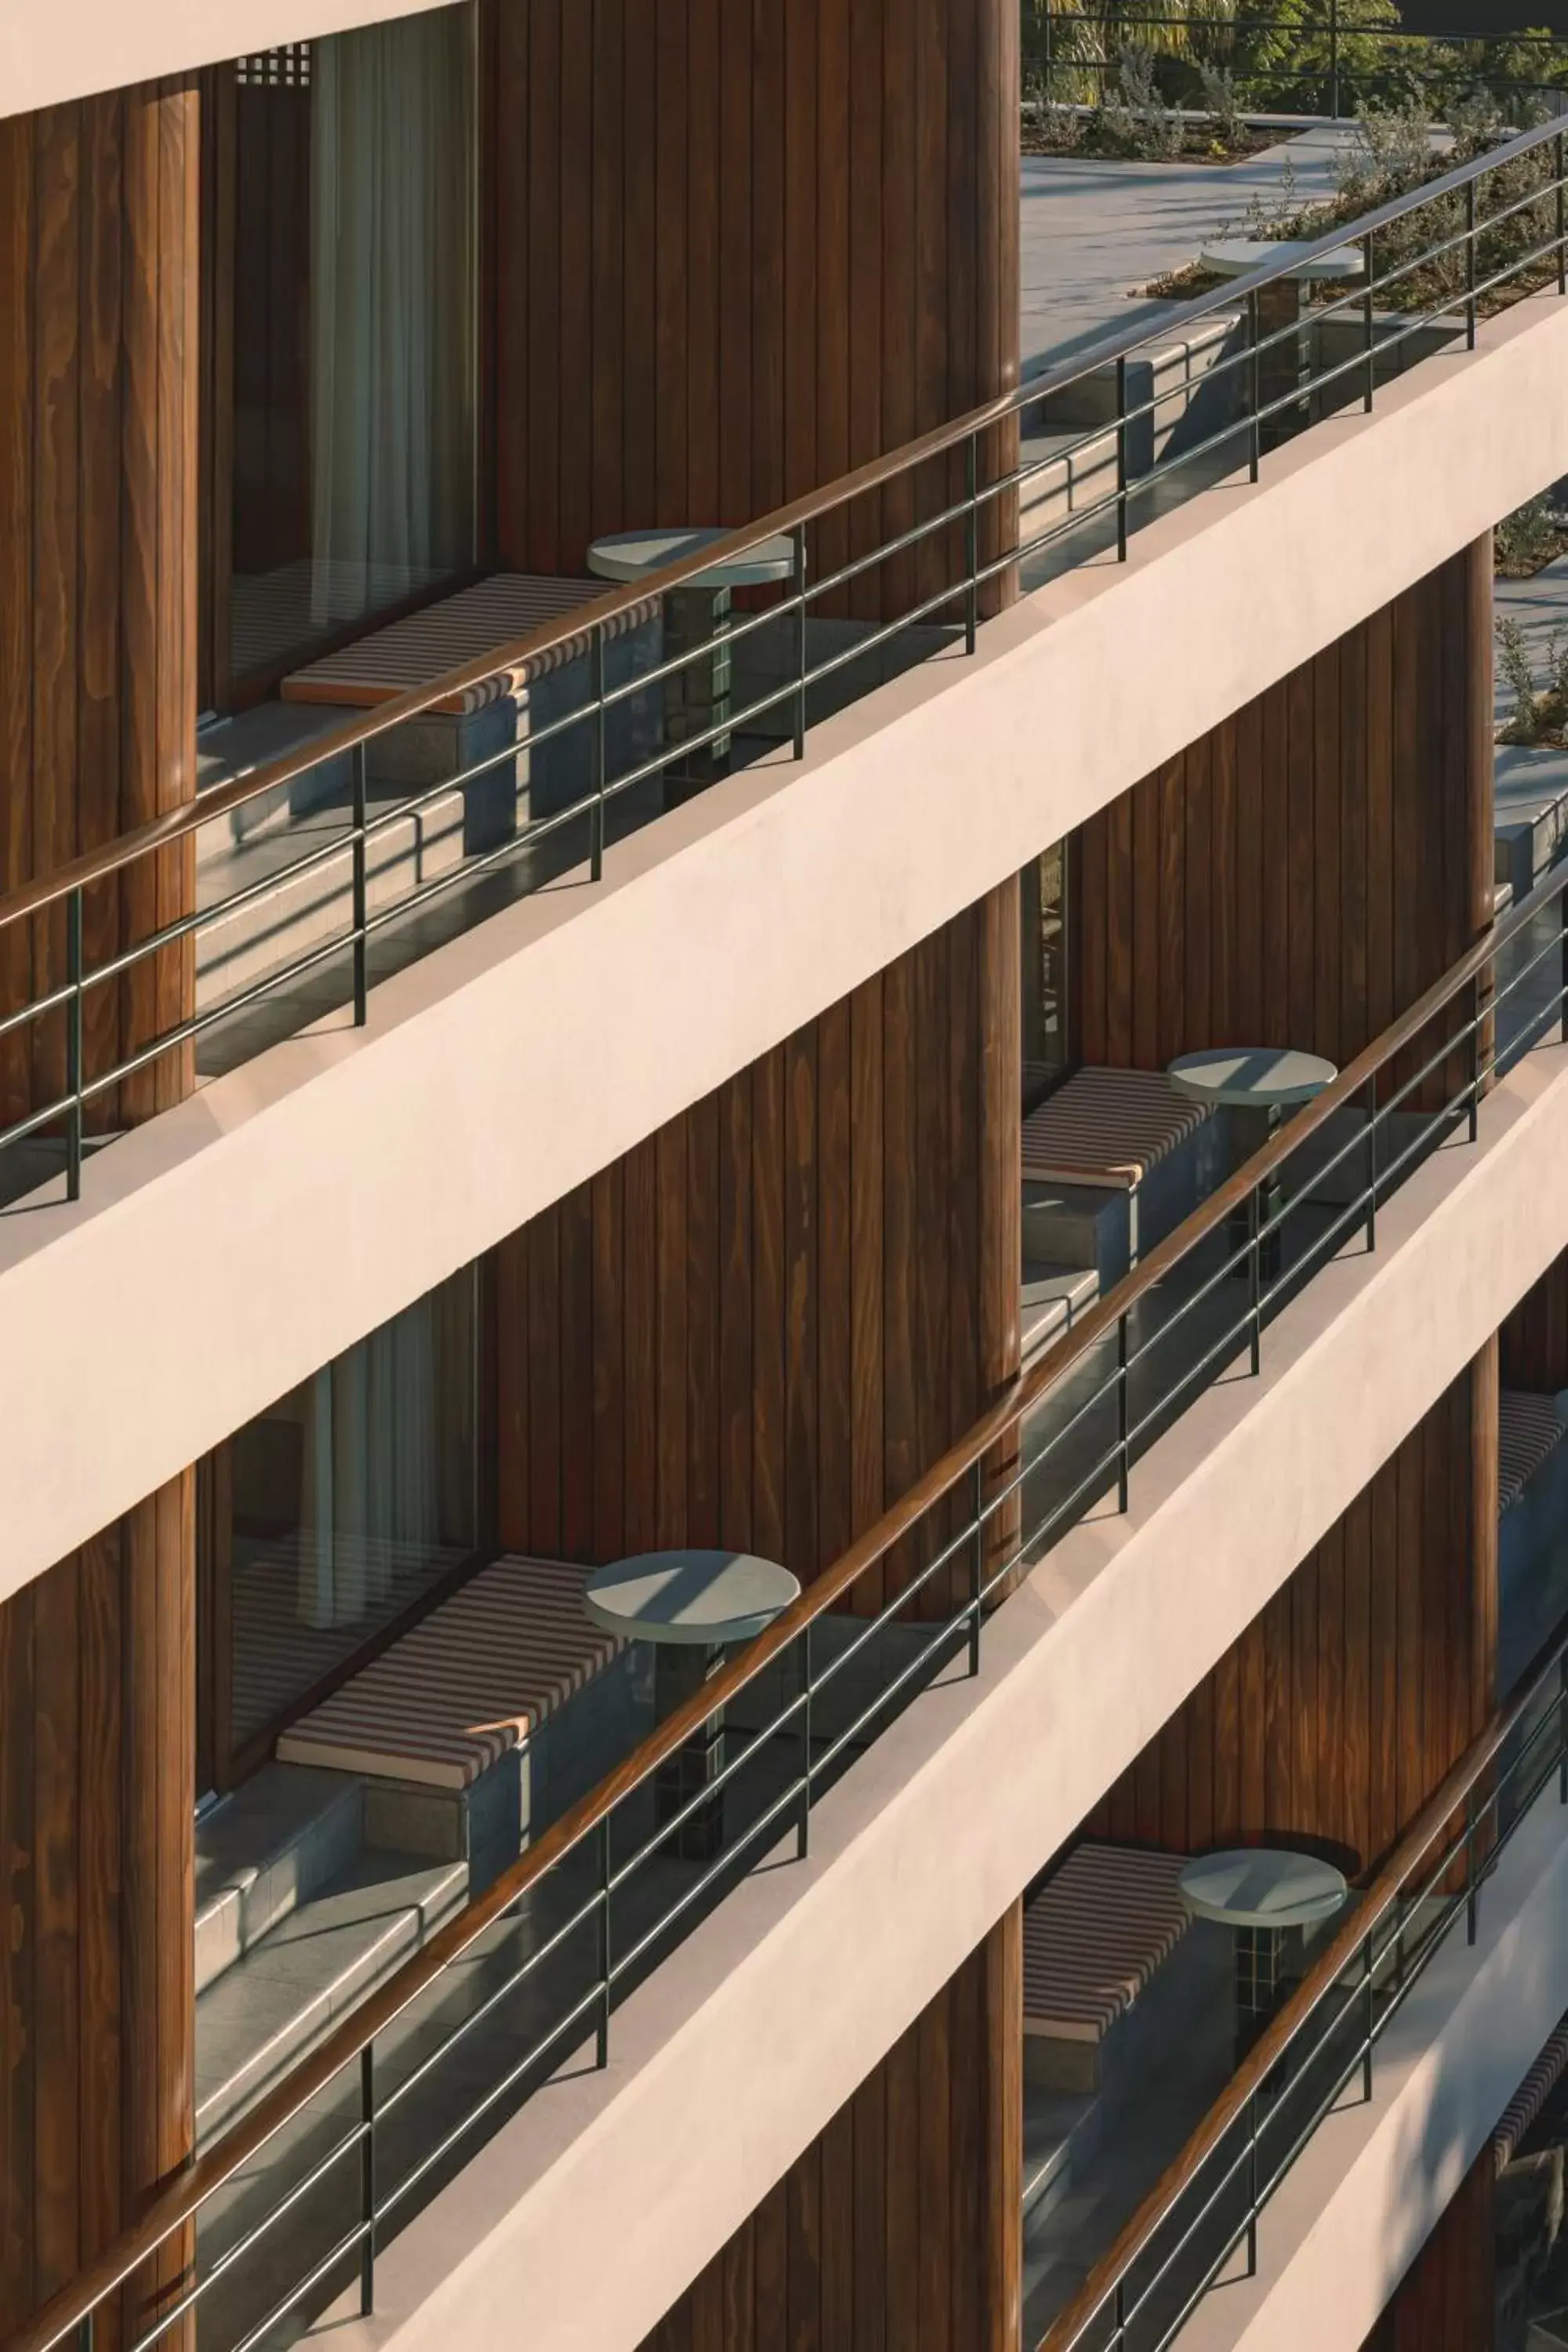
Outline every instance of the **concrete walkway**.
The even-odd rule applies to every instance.
[[[1022,158],[1022,369],[1026,378],[1142,321],[1152,326],[1178,305],[1127,298],[1153,277],[1191,260],[1224,225],[1241,235],[1251,199],[1278,200],[1289,157],[1300,202],[1312,201],[1334,193],[1338,157],[1355,134],[1350,125],[1324,123],[1231,166],[1123,163],[1096,158],[1028,156]]]

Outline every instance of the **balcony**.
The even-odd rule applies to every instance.
[[[67,1398],[116,1433],[84,1478],[57,1464],[10,1495],[18,1574],[65,1551],[337,1352],[875,970],[1236,707],[1237,697],[1318,647],[1341,617],[1398,590],[1561,466],[1549,385],[1559,306],[1549,291],[1478,326],[1478,353],[1425,362],[1376,398],[1373,415],[1333,417],[1263,459],[1257,490],[1241,482],[1150,520],[1190,478],[1191,449],[1017,555],[986,521],[1028,485],[988,466],[995,437],[1041,385],[921,448],[767,523],[805,535],[805,589],[731,618],[729,734],[741,744],[737,772],[619,840],[639,793],[662,806],[668,745],[616,772],[610,719],[666,682],[648,671],[534,728],[527,761],[606,732],[605,791],[508,819],[491,846],[458,857],[458,807],[524,765],[515,740],[442,783],[385,800],[302,811],[312,848],[302,857],[279,812],[294,788],[497,670],[496,652],[215,791],[159,825],[165,856],[193,831],[246,883],[125,953],[171,974],[195,938],[198,981],[175,1045],[137,1044],[138,1064],[240,1058],[152,1125],[111,1142],[116,1066],[93,1060],[106,971],[69,978],[68,905],[96,887],[68,873],[10,903],[15,924],[54,905],[59,950],[51,993],[5,1017],[42,1037],[66,1076],[77,1004],[85,1008],[80,1082],[26,1116],[7,1156],[81,1151],[79,1204],[58,1174],[0,1234],[0,1285],[42,1342],[2,1375],[23,1455],[42,1465]],[[1462,475],[1466,511],[1435,519],[1422,485],[1455,432],[1470,444],[1502,401],[1519,419],[1486,482]],[[509,677],[701,572],[697,558],[505,649]],[[177,1301],[134,1296],[135,1269],[167,1264],[200,1233],[206,1299],[194,1325]],[[166,1412],[156,1432],[125,1419],[122,1349],[153,1335]],[[361,1232],[399,1234],[397,1252],[337,1248],[338,1171],[352,1168]],[[1132,698],[1119,690],[1129,641],[1171,646],[1165,689]],[[1130,528],[1126,566],[1094,557],[1035,590],[1032,571],[1115,530],[1118,511]],[[115,1300],[90,1365],[66,1343],[68,1296]],[[215,997],[224,929],[249,957],[292,940],[288,966],[252,962],[241,991]],[[420,1133],[367,1164],[363,1139],[413,1098],[426,1106]],[[1058,718],[1059,758],[1042,777],[1026,714],[1046,696]],[[1336,553],[1307,566],[1312,598],[1271,559],[1279,541]],[[716,1013],[712,966],[734,953],[749,980]],[[455,1192],[447,1137],[490,1134]],[[488,1039],[508,1035],[511,1096],[498,1101]],[[299,1315],[260,1314],[285,1264]],[[593,670],[592,650],[549,675],[563,698]],[[857,617],[855,597],[879,580],[889,618]],[[267,826],[237,844],[230,821],[271,803]],[[1029,593],[991,619],[985,604],[1018,574]],[[285,1052],[244,1053],[315,1013]],[[805,691],[786,656],[805,615]],[[958,478],[968,445],[979,466],[973,508]],[[352,923],[355,860],[364,866],[364,927]],[[668,677],[710,660],[710,650],[664,659]],[[603,823],[602,881],[594,887],[592,837]],[[972,545],[975,654],[966,656]],[[530,1009],[572,1006],[570,1029]],[[805,758],[793,759],[803,700]]]

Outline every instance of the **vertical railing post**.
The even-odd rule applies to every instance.
[[[812,1791],[812,1764],[811,1760],[813,1679],[812,1656],[812,1624],[808,1622],[802,1631],[801,1643],[802,1748],[801,1809],[797,1830],[797,1858],[803,1861],[807,1858],[809,1844],[809,1828]]]
[[[1336,121],[1340,119],[1341,106],[1339,21],[1338,0],[1330,0],[1329,9],[1331,119]]]
[[[1124,1311],[1117,1319],[1117,1401],[1118,1437],[1117,1450],[1119,1509],[1124,1514],[1129,1509],[1129,1430],[1130,1426],[1128,1348],[1128,1318]]]
[[[1115,2335],[1115,2352],[1124,2352],[1127,2323],[1124,2277],[1119,2277],[1115,2286],[1113,2303],[1113,2320]]]
[[[1261,1266],[1260,1196],[1258,1188],[1254,1186],[1248,1194],[1247,1223],[1250,1341],[1250,1370],[1255,1378],[1260,1374]]]
[[[606,1813],[600,1822],[598,1842],[599,1882],[597,1961],[600,1991],[596,2032],[596,2063],[600,2069],[607,2068],[611,1983],[611,1815]]]
[[[1117,540],[1119,562],[1126,562],[1128,551],[1128,489],[1129,482],[1126,356],[1122,355],[1117,361]]]
[[[1467,299],[1466,302],[1467,346],[1472,352],[1477,346],[1477,287],[1479,276],[1477,241],[1477,182],[1473,176],[1466,183],[1467,261]]]
[[[978,525],[977,519],[978,458],[977,436],[972,433],[966,439],[964,449],[965,491],[965,652],[972,656],[976,649],[978,610]]]
[[[973,1475],[974,1529],[968,1633],[969,1673],[977,1677],[980,1668],[980,1643],[982,1603],[984,1578],[984,1513],[985,1486],[983,1462],[975,1464]]]
[[[1465,1831],[1467,1944],[1473,1946],[1477,1939],[1479,1907],[1475,1850],[1476,1811],[1474,1790],[1467,1793]]]
[[[70,891],[67,902],[67,979],[70,993],[66,1009],[67,1018],[66,1078],[68,1099],[67,1120],[67,1198],[72,1202],[79,1200],[83,1144],[83,893],[79,887]]]
[[[1556,248],[1559,294],[1568,294],[1568,151],[1563,131],[1559,131],[1555,139]]]
[[[794,562],[793,578],[795,601],[794,611],[794,643],[795,657],[795,686],[794,702],[794,756],[796,761],[804,760],[806,727],[807,647],[806,643],[806,559],[805,525],[800,523],[793,530]]]
[[[375,2133],[376,2116],[374,2058],[374,2043],[366,2043],[360,2055],[362,2140],[361,2159],[362,2240],[360,2260],[360,2305],[362,2316],[370,2316],[374,2310],[376,2198]]]
[[[1251,482],[1256,483],[1259,480],[1261,446],[1261,378],[1259,345],[1259,307],[1257,290],[1247,296],[1247,310],[1249,405],[1249,470]]]
[[[1560,960],[1560,1034],[1562,1042],[1568,1045],[1568,889],[1564,889],[1559,896],[1559,915],[1561,929]]]
[[[1043,0],[1043,95],[1046,105],[1051,104],[1053,68],[1053,37],[1051,0]]]
[[[96,2308],[87,2311],[79,2322],[76,2333],[78,2352],[94,2352],[96,2335]]]
[[[1363,406],[1366,413],[1372,413],[1374,404],[1375,380],[1375,326],[1374,305],[1375,236],[1370,230],[1363,241],[1365,289],[1363,307],[1366,374],[1363,394]]]
[[[367,841],[366,747],[362,741],[353,747],[350,754],[353,800],[353,893],[354,1025],[364,1026],[367,1017]]]
[[[1258,2248],[1257,2227],[1258,2208],[1258,2093],[1255,2087],[1248,2097],[1248,2168],[1247,2235],[1247,2276],[1256,2277],[1258,2271]]]
[[[1363,1941],[1364,2024],[1364,2046],[1363,2063],[1363,2103],[1371,2104],[1373,2096],[1373,2057],[1375,2018],[1373,1939],[1370,1930]]]
[[[593,628],[590,651],[591,680],[590,689],[594,710],[592,728],[592,785],[595,803],[591,812],[590,869],[592,881],[602,879],[605,824],[606,744],[606,716],[605,701],[605,652],[604,625],[601,622]]]
[[[1480,1045],[1481,1017],[1481,986],[1479,976],[1469,986],[1468,1091],[1468,1140],[1473,1144],[1479,1139],[1479,1106],[1481,1075]]]
[[[1365,1112],[1368,1139],[1368,1193],[1366,1224],[1366,1241],[1369,1254],[1375,1251],[1378,1179],[1378,1129],[1376,1074],[1367,1080]]]
[[[1560,1752],[1559,1769],[1559,1802],[1568,1806],[1568,1652],[1565,1653],[1559,1664],[1560,1692],[1558,1706],[1558,1734]]]

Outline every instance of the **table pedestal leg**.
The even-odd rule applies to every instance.
[[[694,656],[664,681],[664,737],[671,756],[665,768],[666,802],[672,806],[731,771],[731,737],[725,731],[691,752],[681,747],[728,720],[731,698],[731,591],[696,587],[676,589],[664,596],[664,660],[684,654]]]
[[[717,1779],[724,1760],[723,1713],[718,1708],[655,1772],[656,1822],[668,1823]],[[723,1649],[716,1646],[659,1644],[654,1654],[655,1716],[660,1722],[712,1678],[723,1664]],[[672,1835],[668,1847],[680,1860],[710,1861],[721,1847],[723,1824],[723,1795],[721,1788],[691,1812]]]
[[[1235,1930],[1236,2063],[1238,2069],[1277,2012],[1283,1990],[1282,1973],[1286,1932],[1279,1929],[1238,1927]],[[1289,2072],[1283,2060],[1270,2070],[1258,2087],[1263,2096],[1273,2096],[1283,2087]]]
[[[1310,422],[1310,399],[1296,397],[1308,373],[1308,336],[1303,289],[1296,280],[1284,278],[1258,290],[1258,319],[1260,343],[1279,335],[1260,355],[1258,373],[1260,405],[1266,415],[1260,433],[1260,446],[1266,452],[1295,436]]]
[[[1258,1189],[1255,1196],[1259,1236],[1259,1279],[1264,1285],[1278,1280],[1282,1263],[1282,1237],[1277,1223],[1284,1197],[1277,1176],[1271,1175]],[[1263,1113],[1237,1110],[1231,1114],[1237,1122],[1241,1159],[1249,1158],[1278,1132],[1282,1113],[1275,1107]],[[1249,1275],[1250,1215],[1246,1206],[1232,1212],[1228,1230],[1230,1271],[1239,1278]]]

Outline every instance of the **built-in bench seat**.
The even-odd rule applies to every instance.
[[[1026,1906],[1022,1919],[1025,2071],[1032,2080],[1060,2091],[1090,2092],[1100,2087],[1101,2047],[1192,1930],[1192,1919],[1178,1889],[1184,1855],[1086,1842],[1077,1849]]]
[[[470,852],[489,845],[513,829],[520,799],[535,819],[569,804],[590,789],[594,730],[584,721],[529,753],[528,738],[586,702],[591,631],[584,628],[542,654],[527,657],[442,700],[366,746],[369,781],[416,790],[443,781],[513,743],[521,747],[517,761],[503,761],[468,790],[464,844]],[[374,708],[463,664],[485,660],[505,646],[606,595],[606,583],[594,579],[501,572],[313,660],[284,677],[279,691],[284,701]],[[658,664],[661,639],[659,602],[656,597],[628,608],[605,625],[605,679],[607,688],[624,687]],[[657,746],[661,708],[656,688],[614,704],[606,720],[606,754],[612,777]]]
[[[629,1647],[592,1624],[582,1605],[585,1568],[507,1555],[482,1570],[278,1738],[278,1760],[361,1774],[372,1843],[408,1852],[467,1853],[477,1883],[618,1759],[633,1741]]]
[[[1564,1437],[1564,1423],[1557,1399],[1549,1394],[1504,1389],[1500,1395],[1499,1482],[1499,1510],[1504,1514],[1521,1499],[1527,1484],[1545,1465]]]
[[[1091,1066],[1079,1070],[1024,1118],[1022,1132],[1024,1255],[1026,1264],[1093,1266],[1102,1292],[1110,1288],[1139,1257],[1190,1214],[1217,1172],[1218,1131],[1210,1109],[1179,1094],[1163,1073]]]

